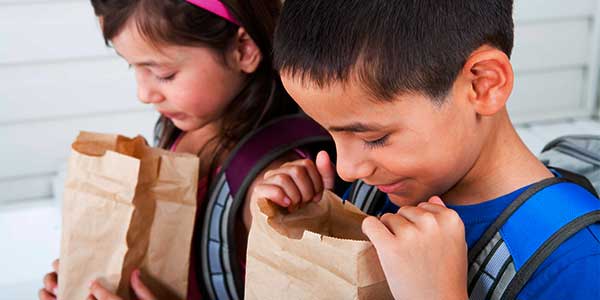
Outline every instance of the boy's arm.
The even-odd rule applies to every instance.
[[[415,207],[401,207],[396,214],[385,214],[379,219],[369,216],[363,223],[363,231],[369,238],[375,247],[390,288],[395,299],[454,299],[461,300],[468,299],[466,282],[467,278],[467,249],[464,232],[464,225],[456,212],[445,207],[443,203],[439,197],[433,197],[427,202],[422,203]]]

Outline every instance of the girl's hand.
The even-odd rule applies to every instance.
[[[140,278],[140,271],[135,269],[131,276],[131,284],[132,288],[136,295],[138,300],[155,300],[156,298],[152,293],[143,283]],[[90,285],[90,295],[87,300],[123,300],[119,297],[105,288],[99,283],[97,281],[93,281]]]
[[[271,170],[265,173],[263,181],[255,186],[251,197],[256,200],[266,198],[279,205],[293,210],[300,204],[304,202],[320,200],[323,190],[333,188],[335,179],[335,170],[326,151],[321,151],[317,156],[316,163],[311,160],[307,159],[298,160],[286,163],[277,169]]]
[[[57,280],[58,276],[59,260],[57,259],[52,262],[53,272],[49,273],[44,276],[43,281],[44,287],[39,291],[38,296],[40,300],[56,300],[56,296],[58,292],[58,285]]]
[[[386,214],[379,219],[370,216],[364,220],[362,226],[363,231],[369,238],[375,247],[390,288],[395,299],[468,299],[466,286],[467,276],[467,247],[465,241],[464,225],[456,212],[447,208],[439,197],[433,197],[427,202],[421,203],[416,207],[401,207],[396,214]]]

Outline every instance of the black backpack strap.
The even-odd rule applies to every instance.
[[[357,180],[352,184],[350,188],[350,192],[347,200],[360,209],[364,212],[370,215],[375,215],[379,213],[381,209],[386,203],[386,194],[380,191],[375,187],[367,184],[361,180]]]
[[[198,275],[204,283],[205,290],[211,299],[243,299],[244,283],[243,273],[240,267],[237,251],[240,247],[236,246],[235,225],[239,221],[237,213],[244,201],[247,189],[262,170],[275,159],[296,148],[308,145],[331,143],[331,137],[326,131],[313,121],[303,115],[291,115],[274,120],[248,135],[242,140],[232,152],[214,181],[209,190],[207,202],[198,224],[202,225],[199,245],[200,258],[198,262]]]
[[[537,269],[564,241],[583,228],[600,221],[600,201],[585,189],[563,178],[551,178],[539,182],[531,186],[509,205],[472,248],[469,252],[468,290],[471,300],[488,299],[515,299],[518,294]],[[543,214],[544,222],[533,222],[534,218]],[[523,224],[530,224],[524,231]]]
[[[551,166],[548,166],[549,169],[554,170],[558,172],[562,178],[564,178],[583,187],[591,193],[598,198],[599,197],[598,193],[588,178],[579,174],[560,168]]]

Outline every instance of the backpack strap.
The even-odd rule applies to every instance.
[[[299,147],[317,143],[327,143],[331,141],[330,135],[316,123],[303,115],[293,115],[279,118],[270,122],[246,136],[234,149],[209,190],[208,200],[198,223],[202,224],[199,246],[200,250],[200,256],[198,270],[210,299],[242,299],[244,294],[244,283],[243,272],[238,261],[236,240],[234,231],[238,216],[237,212],[245,199],[246,191],[259,173],[275,159],[292,150]]]
[[[386,195],[375,187],[367,184],[363,180],[358,180],[353,182],[350,188],[348,199],[343,199],[350,202],[358,208],[364,212],[368,214],[373,215],[377,214],[380,209],[386,201],[385,199]]]
[[[509,205],[472,248],[469,252],[468,292],[471,300],[488,299],[515,299],[518,294],[541,264],[567,239],[584,228],[600,221],[600,201],[586,189],[563,178],[549,178],[541,181],[531,186]]]

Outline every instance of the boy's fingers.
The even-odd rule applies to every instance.
[[[90,286],[90,294],[98,300],[123,300],[111,292],[102,286],[97,282],[93,281]]]
[[[44,289],[40,289],[38,293],[38,298],[41,300],[56,300],[56,299],[55,295],[50,294],[49,292]]]
[[[278,186],[284,191],[286,197],[290,199],[292,204],[296,204],[302,202],[302,194],[299,189],[297,185],[294,181],[289,175],[283,173],[281,174],[277,174],[271,177],[264,180],[264,183],[273,185]]]
[[[302,165],[294,165],[288,167],[287,176],[290,176],[295,186],[300,192],[301,196],[301,200],[304,202],[311,200],[314,196],[316,192],[313,180],[310,175],[308,170],[306,166]]]
[[[445,203],[443,202],[441,198],[437,196],[434,196],[430,198],[428,202],[429,203],[435,204],[444,207],[446,207]]]
[[[393,236],[386,226],[379,220],[376,217],[370,216],[363,220],[362,225],[362,230],[363,232],[375,246],[377,248],[379,244],[388,240]]]
[[[322,179],[316,166],[315,163],[310,160],[303,160],[302,162],[301,160],[302,165],[305,169],[313,185],[314,192],[315,194],[319,194],[324,188]]]
[[[409,226],[410,222],[403,217],[403,216],[395,214],[388,213],[383,215],[380,219],[381,223],[383,223],[387,228],[390,233],[396,235],[396,234],[402,227]]]
[[[316,165],[319,172],[321,176],[323,183],[324,189],[332,190],[334,188],[335,180],[336,172],[335,174],[335,169],[327,152],[325,151],[320,151],[316,158]]]
[[[58,273],[59,269],[59,259],[55,259],[52,263],[52,267],[54,271],[54,272]]]
[[[308,201],[310,200],[323,189],[322,185],[322,180],[314,163],[308,159],[304,159],[286,163],[279,168],[274,170],[271,170],[265,174],[265,180],[272,182],[273,178],[277,176],[288,176],[292,178],[301,193],[303,201]]]
[[[254,189],[253,193],[259,198],[265,198],[275,203],[280,206],[285,207],[289,207],[291,204],[291,200],[287,196],[281,187],[271,184],[264,183],[257,185]]]
[[[131,279],[131,284],[134,291],[139,300],[153,300],[154,296],[150,290],[144,285],[140,278],[140,272],[139,270],[135,270],[132,274]]]

